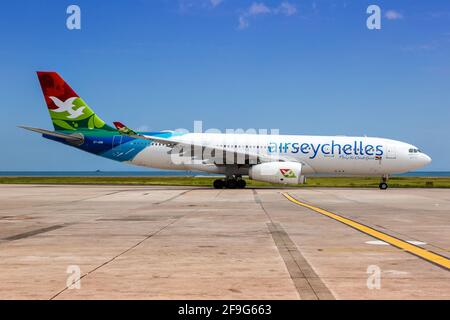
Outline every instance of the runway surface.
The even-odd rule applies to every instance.
[[[325,188],[218,190],[203,188],[173,187],[13,185],[0,185],[0,299],[298,299],[450,299],[450,273],[447,267],[450,245],[450,190],[442,189],[349,189]]]

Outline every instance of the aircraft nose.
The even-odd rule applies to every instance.
[[[427,165],[432,162],[432,161],[431,157],[425,154],[423,154],[424,161],[424,165]]]

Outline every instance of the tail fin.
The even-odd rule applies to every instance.
[[[75,131],[81,129],[96,129],[115,130],[98,117],[88,106],[56,72],[39,72],[37,74],[54,127],[56,131],[63,130],[70,130]]]

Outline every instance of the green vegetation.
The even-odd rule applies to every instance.
[[[0,177],[0,184],[83,184],[120,185],[161,185],[184,186],[211,186],[215,177],[182,177],[178,176],[154,177],[36,177]],[[307,179],[307,184],[297,186],[301,187],[349,187],[378,188],[380,179],[376,177],[312,177]],[[389,179],[389,187],[400,188],[450,188],[450,177],[393,177]],[[251,187],[282,187],[282,185],[278,185],[255,181],[247,180],[247,185]]]

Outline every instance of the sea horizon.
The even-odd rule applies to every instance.
[[[72,176],[76,176],[80,177],[84,176],[93,177],[135,177],[146,176],[150,177],[167,176],[217,176],[217,174],[213,174],[201,172],[189,171],[171,171],[163,170],[141,171],[107,171],[96,170],[92,171],[0,171],[0,176],[9,177],[18,176],[22,177],[33,176],[37,177],[42,176],[57,177]],[[394,174],[391,176],[427,177],[450,177],[450,171],[414,171],[401,174]],[[311,176],[336,176],[329,174],[319,174]]]

